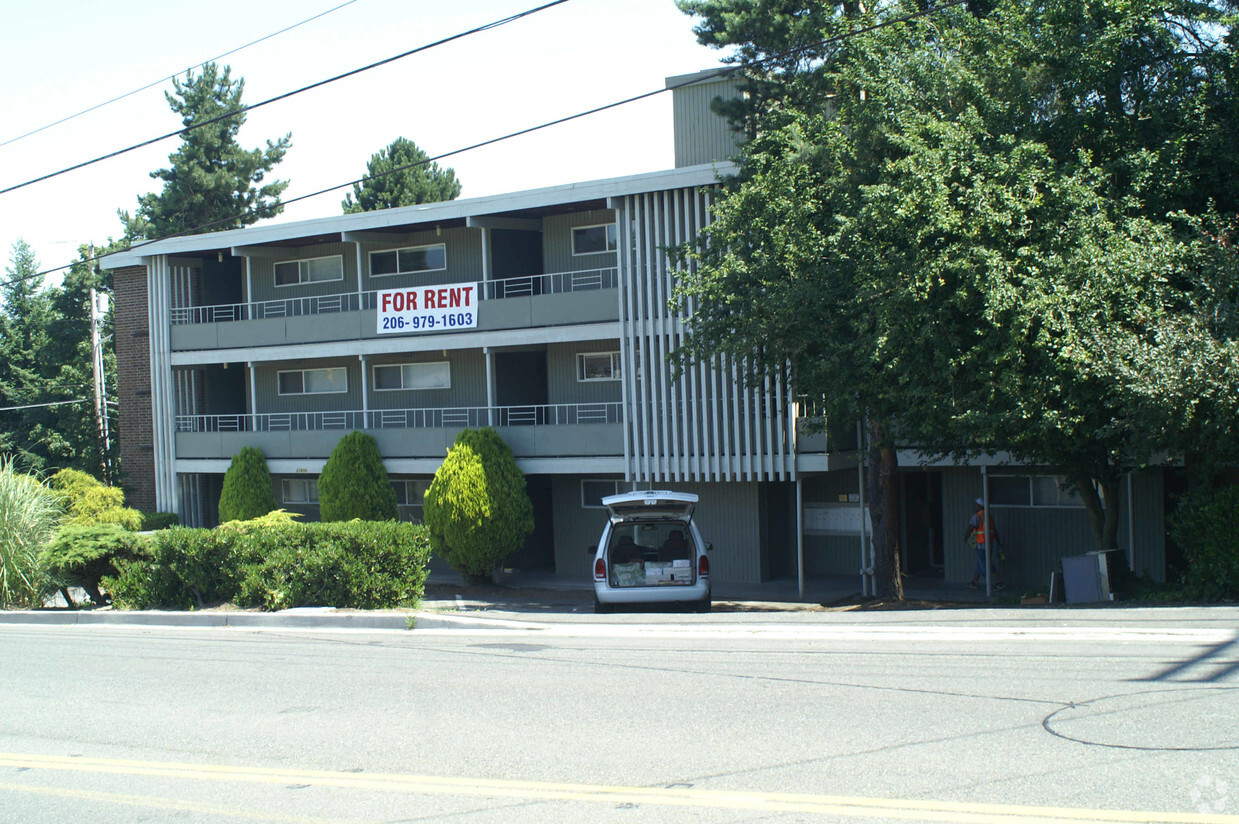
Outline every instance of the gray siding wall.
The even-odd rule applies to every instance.
[[[445,355],[440,351],[387,355],[372,358],[367,362],[371,409],[412,409],[486,406],[486,375],[485,358],[480,350],[447,350]],[[376,390],[373,369],[375,365],[417,363],[439,363],[446,361],[450,364],[451,389],[442,390]]]
[[[352,243],[339,243],[293,248],[270,257],[250,257],[252,299],[256,302],[356,292],[357,288],[357,273],[355,247]],[[274,263],[280,261],[301,260],[340,255],[343,265],[343,280],[276,287],[274,277]]]
[[[724,79],[680,88],[673,90],[675,163],[677,168],[725,160],[736,154],[738,147],[737,135],[730,128],[726,120],[713,112],[711,107],[714,99],[739,97],[738,80]]]
[[[606,381],[577,381],[577,355],[584,353],[620,352],[619,340],[607,340],[594,342],[548,345],[547,350],[548,374],[548,398],[550,404],[606,403],[622,401],[622,384],[620,380]]]
[[[596,210],[569,214],[549,216],[543,219],[543,247],[545,272],[564,272],[613,267],[617,265],[615,253],[607,253],[572,256],[572,227],[615,223],[615,210]]]
[[[250,410],[258,414],[296,412],[344,411],[362,409],[362,388],[359,359],[343,357],[318,359],[311,362],[299,361],[254,364],[256,396],[255,409]],[[347,370],[347,391],[343,393],[280,395],[278,391],[278,373],[283,371],[326,368],[342,367]]]
[[[364,270],[363,291],[390,289],[414,285],[480,281],[483,275],[481,230],[465,228],[444,228],[438,235],[433,231],[404,234],[393,234],[389,242],[378,243],[366,242],[360,244]],[[407,247],[433,245],[441,243],[445,245],[447,267],[445,271],[435,271],[415,274],[370,276],[370,253]]]
[[[1050,572],[1060,570],[1061,557],[1080,555],[1098,549],[1087,512],[1082,507],[1016,507],[991,505],[991,511],[1006,557],[1000,571],[1005,580],[1044,590],[1049,585]],[[974,500],[982,495],[981,473],[976,468],[944,470],[943,484],[945,576],[948,581],[971,580],[975,550],[963,542],[962,538],[974,509]],[[1160,472],[1138,473],[1133,479],[1136,533],[1136,573],[1146,572],[1156,580],[1164,579],[1164,520]],[[1128,502],[1125,481],[1120,483],[1120,548],[1128,548],[1127,525]],[[1027,474],[1052,474],[1050,470],[1028,468]]]
[[[712,579],[719,582],[756,583],[761,582],[761,523],[757,483],[703,483],[699,484],[660,484],[659,488],[691,492],[701,496],[693,518],[704,540],[714,545],[710,555]],[[561,580],[588,582],[592,580],[592,557],[585,552],[587,546],[596,544],[606,520],[606,510],[581,508],[580,476],[554,477],[552,484],[555,525],[556,573]]]

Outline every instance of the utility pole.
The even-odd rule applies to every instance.
[[[110,440],[107,421],[106,398],[106,383],[104,367],[102,341],[98,322],[107,311],[100,312],[97,292],[92,281],[89,291],[91,347],[92,353],[92,371],[97,442],[100,450],[100,466],[102,477],[105,483],[110,482]],[[94,267],[94,247],[92,243],[89,248],[89,266]]]

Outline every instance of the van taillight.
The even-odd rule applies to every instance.
[[[698,570],[698,577],[709,577],[709,562],[708,558],[705,554],[699,555]]]
[[[602,557],[595,560],[594,574],[596,580],[605,580],[607,575],[606,568],[606,562]]]

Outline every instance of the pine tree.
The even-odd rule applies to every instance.
[[[163,191],[140,196],[136,213],[119,212],[128,240],[156,238],[190,230],[219,231],[248,225],[283,211],[279,198],[288,181],[275,181],[261,185],[267,174],[281,161],[290,145],[291,133],[274,142],[267,140],[266,149],[243,150],[236,140],[246,115],[224,116],[241,108],[245,80],[232,80],[227,65],[220,71],[215,63],[207,63],[197,77],[190,71],[184,82],[173,80],[174,92],[164,94],[171,108],[180,116],[185,128],[215,120],[182,136],[182,144],[170,157],[171,167],[153,171],[150,176],[163,181]]]
[[[459,196],[462,187],[451,168],[440,168],[437,163],[428,162],[429,156],[412,141],[402,137],[372,156],[367,164],[367,179],[353,185],[353,191],[342,203],[344,214],[451,200]]]
[[[108,443],[101,442],[93,401],[93,357],[91,349],[90,292],[92,286],[101,297],[108,294],[108,277],[91,259],[102,250],[84,245],[79,248],[79,259],[72,264],[60,286],[49,290],[48,295],[52,307],[47,344],[47,375],[58,397],[83,398],[83,402],[49,408],[43,440],[49,443],[52,467],[84,470],[107,482],[112,481],[119,466],[119,437],[114,416],[109,417]],[[117,385],[111,307],[100,320],[105,387],[114,404]],[[104,477],[104,464],[112,471],[112,476]],[[106,462],[103,452],[109,450]]]
[[[24,240],[18,240],[12,247],[9,265],[0,292],[3,302],[3,311],[0,315],[0,407],[29,407],[49,401],[49,383],[45,377],[48,372],[48,329],[52,310],[33,250]],[[15,454],[23,467],[41,470],[47,466],[49,457],[47,445],[40,442],[36,424],[50,420],[49,406],[44,408],[6,409],[0,413],[0,452]]]

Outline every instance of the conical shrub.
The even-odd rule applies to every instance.
[[[277,503],[274,496],[272,481],[263,452],[256,447],[243,447],[232,459],[230,466],[225,475],[218,507],[220,523],[237,520],[249,520],[263,516],[277,508]]]
[[[396,496],[384,467],[374,438],[360,431],[355,431],[343,437],[335,447],[318,481],[320,517],[323,522],[358,519],[370,521],[396,520],[398,516]]]

